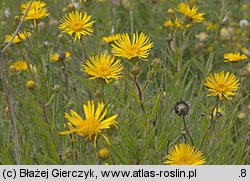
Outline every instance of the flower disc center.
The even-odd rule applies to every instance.
[[[227,86],[224,84],[219,84],[217,88],[219,92],[223,93],[227,90]]]
[[[82,28],[82,23],[81,22],[77,22],[73,24],[75,25],[72,26],[72,30],[75,31],[80,31]]]

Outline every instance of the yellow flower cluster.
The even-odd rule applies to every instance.
[[[178,8],[174,10],[175,9],[168,9],[167,12],[171,19],[168,19],[168,20],[164,22],[164,27],[165,27],[175,32],[179,29],[180,30],[184,28],[182,27],[189,28],[191,25],[191,23],[200,23],[204,21],[206,19],[202,16],[204,16],[204,13],[199,13],[198,11],[198,7],[194,6],[192,8],[186,3],[182,2],[178,4]],[[182,17],[177,17],[175,12],[177,12],[183,15],[187,21],[183,20]]]
[[[42,1],[33,1],[31,6],[25,18],[25,20],[33,20],[34,25],[35,29],[37,25],[37,20],[45,18],[48,16],[49,16],[49,14],[46,8],[46,3]],[[22,17],[25,13],[28,7],[29,7],[30,1],[26,3],[21,5],[20,8],[22,15]]]

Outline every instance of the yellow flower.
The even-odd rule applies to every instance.
[[[99,157],[103,159],[105,159],[109,157],[109,150],[105,148],[104,148],[100,150],[99,153]]]
[[[165,27],[168,28],[173,28],[174,26],[174,22],[173,24],[172,20],[167,20],[164,24]]]
[[[169,15],[173,15],[175,12],[176,11],[170,8],[166,11]]]
[[[182,29],[182,24],[180,23],[180,19],[176,18],[175,17],[175,22],[174,23],[176,28],[178,29]]]
[[[205,28],[209,31],[212,30],[216,30],[217,26],[218,25],[212,22],[205,22],[205,24],[207,28]]]
[[[182,25],[180,21],[181,20],[177,18],[176,17],[174,22],[171,20],[167,20],[164,24],[165,27],[169,28],[182,29]]]
[[[86,11],[83,16],[83,13],[77,10],[74,11],[70,12],[70,13],[62,18],[60,22],[62,22],[61,23],[58,28],[62,30],[61,31],[70,35],[75,34],[74,41],[76,41],[77,37],[80,41],[82,35],[84,36],[89,35],[91,36],[94,30],[92,27],[92,26],[95,21],[88,21],[91,19],[91,15],[87,15]]]
[[[54,53],[56,54],[52,54],[51,59],[52,62],[58,62],[60,60],[59,57],[59,53]],[[69,58],[71,55],[71,53],[69,52],[65,52],[65,58]]]
[[[111,126],[115,126],[117,128],[118,121],[117,123],[116,119],[118,115],[119,114],[115,114],[115,115],[105,119],[104,117],[105,117],[107,113],[107,109],[104,109],[104,104],[103,102],[99,103],[98,104],[96,111],[95,110],[95,106],[93,101],[88,101],[87,105],[84,105],[85,119],[81,118],[74,110],[70,110],[71,114],[65,113],[65,118],[69,121],[67,124],[69,130],[67,131],[60,132],[60,134],[69,134],[74,133],[80,136],[85,136],[87,140],[92,140],[94,135],[94,147],[96,147],[96,144],[98,135],[101,135],[110,146],[110,143],[108,139],[104,133],[103,134],[103,130],[112,128],[111,127]]]
[[[198,11],[198,7],[194,6],[193,5],[192,10],[189,5],[183,2],[178,4],[178,9],[176,10],[185,16],[185,17],[195,23],[200,23],[204,21],[206,19],[203,17],[204,13],[199,13]]]
[[[27,70],[28,69],[28,65],[26,61],[22,60],[18,61],[17,61],[11,64],[10,68],[13,70],[18,71]]]
[[[121,65],[121,60],[119,59],[115,61],[115,58],[110,56],[111,55],[105,55],[104,53],[99,56],[94,56],[90,58],[90,62],[89,60],[86,61],[86,65],[83,65],[84,69],[85,72],[92,76],[88,79],[93,79],[100,78],[104,79],[106,83],[109,83],[109,79],[112,78],[117,79],[121,77],[121,72],[124,68],[122,64]]]
[[[227,53],[225,54],[224,55],[224,60],[225,58],[224,62],[236,62],[240,61],[248,59],[247,58],[247,56],[243,54],[242,55],[239,53]]]
[[[116,40],[118,40],[121,36],[121,34],[114,34],[116,35],[106,36],[108,37],[103,37],[102,40],[107,43],[111,43],[115,41]]]
[[[153,46],[153,42],[151,42],[150,38],[146,35],[144,33],[140,33],[140,35],[139,36],[137,31],[136,33],[133,34],[132,42],[130,39],[129,35],[126,33],[127,34],[122,34],[120,39],[116,40],[112,46],[111,44],[114,56],[119,56],[128,59],[136,58],[137,57],[141,59],[145,59],[148,57],[149,53],[149,52]]]
[[[214,73],[214,76],[210,75],[209,77],[206,77],[205,84],[206,88],[210,93],[206,96],[219,96],[219,97],[221,100],[223,96],[224,97],[228,99],[232,99],[228,97],[230,96],[234,96],[239,87],[239,80],[237,80],[236,76],[232,74],[228,74],[230,73],[228,71],[225,76],[224,71],[223,71],[219,73]]]
[[[33,21],[35,27],[37,26],[37,22],[36,21],[40,19],[47,18],[45,17],[49,16],[49,14],[46,8],[46,3],[41,1],[33,1],[33,2],[25,18],[25,20],[33,20]],[[30,1],[26,3],[25,3],[20,6],[20,8],[22,15],[24,15],[30,3]]]
[[[31,80],[30,80],[26,82],[26,87],[31,90],[33,90],[34,89],[36,84],[35,81]]]
[[[163,163],[165,164],[176,165],[201,165],[205,163],[206,161],[201,151],[198,150],[194,147],[187,144],[182,144],[184,143],[176,145],[170,150],[168,155],[166,155],[167,160]]]
[[[27,39],[31,34],[30,32],[24,31],[23,32],[19,32],[14,38],[12,43],[15,44],[21,43],[22,41]],[[8,43],[12,38],[14,34],[10,35],[5,35],[5,42]]]
[[[215,107],[213,111],[213,115],[215,118],[215,116],[219,116],[219,117],[223,115],[223,111],[221,107],[217,107],[219,108]],[[218,115],[216,115],[216,114],[217,114]]]

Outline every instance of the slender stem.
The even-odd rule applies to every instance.
[[[192,146],[194,146],[194,142],[192,137],[189,132],[186,125],[186,116],[182,116],[183,118],[184,130],[187,134],[191,142]]]
[[[143,86],[141,92],[142,90],[142,94],[146,89],[147,87],[150,82],[151,77],[153,74],[153,70],[150,70],[149,75],[148,74],[147,79],[144,85]]]
[[[133,16],[134,2],[135,1],[131,0],[130,3],[130,13],[129,11],[130,15],[130,25],[131,37],[133,35],[134,31],[134,27],[133,22],[134,24],[133,20]]]
[[[95,54],[97,54],[95,42],[93,36],[90,37],[93,47],[93,50]]]
[[[86,48],[86,44],[85,39],[86,38],[82,37],[81,43],[83,50],[83,62],[84,64],[87,59]]]
[[[0,55],[0,61],[1,77],[2,81],[3,89],[6,95],[6,101],[8,105],[9,112],[9,116],[11,121],[12,129],[12,134],[14,141],[15,154],[16,160],[16,164],[21,164],[21,159],[20,161],[21,155],[20,150],[19,135],[17,127],[17,123],[14,112],[12,97],[10,89],[8,83],[7,79],[5,66],[4,63],[3,55],[1,53]]]
[[[141,89],[140,85],[136,78],[137,77],[134,77],[130,76],[127,72],[126,75],[133,81],[134,81],[135,84],[138,92],[138,95],[139,97],[142,110],[145,111],[145,109],[143,103],[143,94],[142,96],[143,93]]]
[[[101,82],[101,90],[102,102],[105,103],[105,83],[103,82]],[[103,81],[102,79],[101,81]]]
[[[66,65],[64,61],[64,60],[61,61],[63,65],[63,70],[65,81],[66,91],[69,97],[69,86],[68,85],[69,81],[67,73]]]
[[[201,143],[200,148],[201,149],[207,136],[209,131],[214,127],[216,120],[216,118],[218,110],[219,101],[219,97],[217,96],[216,104],[215,105],[212,110],[211,115],[211,119],[210,124],[207,130],[206,131],[206,132],[203,138]],[[215,115],[214,112],[215,108],[216,110]]]
[[[4,91],[6,95],[6,101],[8,105],[10,119],[12,127],[12,135],[14,140],[14,144],[16,164],[20,165],[21,163],[21,155],[19,139],[19,135],[17,127],[17,122],[15,117],[12,94],[11,95],[11,90],[10,90],[6,74],[6,70],[5,67],[3,54],[12,43],[15,37],[18,33],[21,27],[30,8],[33,2],[33,0],[31,0],[29,5],[24,14],[21,21],[15,31],[11,39],[8,43],[0,52],[0,68],[2,83]]]
[[[74,156],[76,163],[78,163],[78,159],[77,150],[76,152],[74,144],[72,140],[72,135],[70,134],[71,145],[73,150]]]

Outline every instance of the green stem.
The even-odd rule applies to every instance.
[[[216,103],[212,110],[211,115],[211,119],[210,124],[207,130],[206,131],[206,132],[203,138],[201,143],[200,148],[201,149],[207,136],[209,132],[214,126],[216,121],[216,117],[218,112],[219,99],[218,95],[217,98]],[[215,108],[216,110],[215,115],[214,112]]]
[[[21,152],[19,139],[19,135],[17,127],[17,122],[15,116],[13,103],[12,99],[13,100],[9,84],[8,83],[4,61],[4,56],[3,58],[4,53],[7,49],[12,43],[15,37],[18,33],[21,28],[27,14],[33,2],[33,0],[31,0],[23,16],[21,21],[15,31],[11,39],[8,43],[0,52],[0,68],[2,83],[4,91],[6,95],[6,101],[8,105],[9,113],[12,129],[12,134],[14,142],[14,147],[16,160],[16,164],[20,165],[21,163]]]
[[[186,132],[191,142],[192,146],[194,146],[194,142],[192,137],[189,132],[186,125],[186,116],[182,116],[183,118],[184,131]]]
[[[132,24],[134,24],[133,20],[133,16],[134,2],[135,1],[131,0],[130,3],[130,13],[129,11],[130,15],[130,25],[131,37],[133,35],[134,31],[134,25]]]

